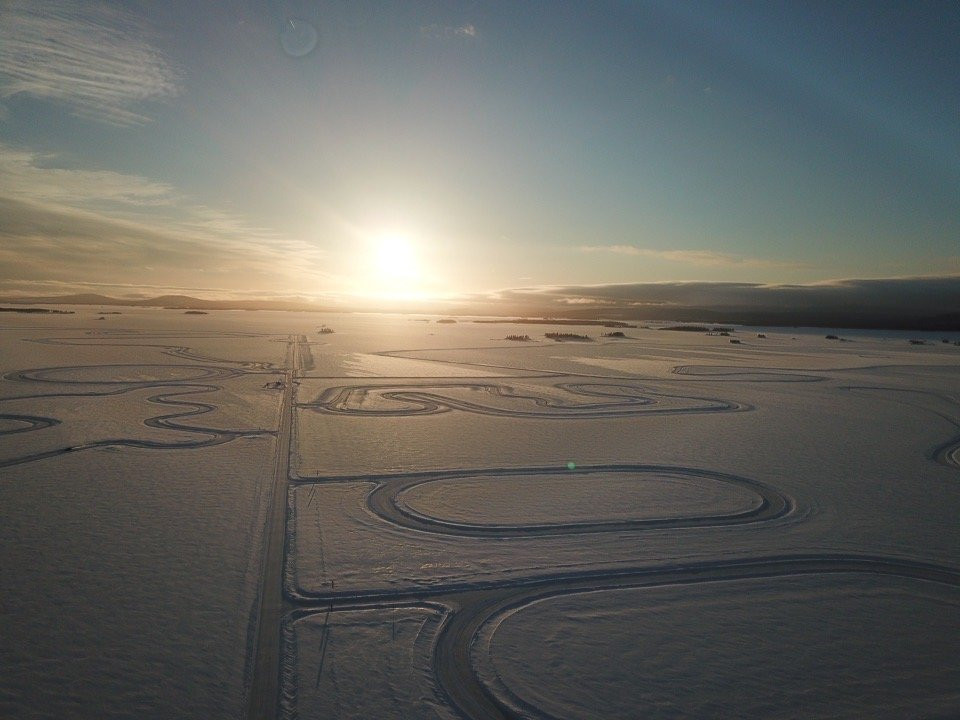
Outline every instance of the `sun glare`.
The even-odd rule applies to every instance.
[[[384,300],[412,300],[421,301],[429,299],[429,294],[424,286],[426,274],[419,248],[409,235],[397,232],[386,232],[367,236],[367,250],[360,260],[358,294],[368,298],[376,298]]]
[[[398,234],[385,234],[374,238],[372,251],[375,274],[381,280],[391,284],[406,281],[416,281],[420,275],[415,249],[408,237]]]

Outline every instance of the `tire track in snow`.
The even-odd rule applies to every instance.
[[[951,406],[959,411],[956,415],[940,411],[925,404],[898,399],[892,401],[909,405],[934,414],[944,420],[956,429],[960,430],[960,402],[952,396],[928,391],[900,388],[873,386],[844,386],[839,389],[867,394],[887,393],[901,396],[905,395],[922,396],[928,397]],[[960,471],[960,434],[951,438],[927,451],[927,457],[938,464]]]
[[[697,381],[726,381],[760,383],[777,382],[821,382],[827,380],[826,376],[765,367],[732,366],[694,365],[677,365],[670,370],[671,374],[685,377],[686,382]]]
[[[37,430],[58,425],[61,421],[55,418],[50,418],[38,416],[15,414],[0,414],[0,420],[4,420],[23,425],[22,427],[17,427],[5,429],[0,429],[0,435],[8,435]]]

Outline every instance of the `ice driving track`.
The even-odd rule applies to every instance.
[[[899,558],[850,554],[797,554],[587,572],[484,583],[458,589],[440,587],[434,590],[403,593],[300,598],[300,609],[285,618],[288,624],[314,613],[327,614],[334,610],[422,606],[431,607],[445,613],[440,630],[434,642],[431,667],[441,695],[462,717],[472,720],[552,717],[535,708],[525,707],[519,698],[503,698],[479,679],[474,658],[481,632],[487,624],[496,625],[506,614],[543,599],[581,593],[727,581],[845,573],[906,578],[960,588],[960,570]]]
[[[164,430],[171,430],[201,436],[196,440],[165,442],[153,440],[126,438],[107,438],[1,460],[0,468],[17,465],[93,448],[122,446],[160,450],[169,449],[181,450],[213,446],[232,441],[240,437],[252,437],[275,434],[272,430],[235,430],[184,424],[179,420],[199,416],[216,410],[217,406],[190,397],[218,392],[223,386],[197,381],[211,379],[224,379],[240,375],[242,371],[202,366],[106,365],[93,367],[85,366],[62,367],[22,370],[5,375],[8,380],[107,388],[100,390],[81,390],[70,392],[36,393],[3,398],[1,402],[59,397],[92,398],[123,394],[153,388],[166,389],[145,399],[149,403],[186,409],[147,418],[143,421],[144,426]],[[57,378],[58,373],[82,372],[88,370],[142,370],[146,368],[160,368],[193,371],[185,378],[175,378],[167,380],[84,380]],[[53,418],[0,413],[0,419],[26,424],[13,430],[0,431],[0,435],[39,430],[60,424],[60,419]]]
[[[748,405],[717,399],[656,392],[628,383],[579,383],[562,382],[552,385],[553,389],[561,391],[573,399],[590,398],[595,402],[565,403],[541,396],[521,393],[503,384],[488,382],[448,382],[441,383],[415,383],[393,386],[364,384],[329,388],[316,402],[298,404],[298,406],[317,412],[340,415],[391,417],[434,414],[455,411],[502,417],[542,419],[592,419],[626,417],[641,415],[746,411],[751,409]],[[498,407],[491,403],[471,402],[444,394],[444,390],[467,390],[512,402],[516,408]],[[362,403],[371,395],[399,407],[369,409]],[[695,402],[690,407],[675,407],[663,406],[666,400]]]
[[[631,474],[640,479],[662,475],[712,481],[746,489],[756,495],[758,502],[754,507],[735,513],[719,515],[707,515],[582,522],[547,523],[507,525],[503,524],[472,524],[448,521],[418,513],[400,503],[398,497],[410,489],[442,479],[481,476],[492,479],[528,475],[558,474],[557,467],[510,469],[485,469],[481,471],[413,474],[386,479],[367,496],[367,505],[371,511],[385,520],[401,527],[423,532],[460,536],[507,538],[623,531],[658,528],[708,527],[766,521],[784,516],[792,510],[794,501],[770,486],[742,477],[685,467],[653,465],[622,464],[585,466],[563,471],[565,477],[579,476],[586,477],[607,473]]]
[[[514,586],[468,592],[443,598],[453,611],[445,620],[435,644],[432,665],[435,676],[447,698],[465,717],[475,720],[493,718],[550,717],[537,708],[518,709],[519,699],[501,699],[478,679],[471,657],[481,628],[489,622],[496,623],[502,614],[545,598],[584,592],[800,575],[835,573],[863,573],[900,577],[960,587],[960,573],[948,568],[891,558],[850,555],[796,555],[642,569],[612,573],[602,573],[532,581]]]
[[[164,390],[146,398],[146,402],[183,409],[147,418],[142,422],[148,427],[200,435],[198,440],[166,442],[126,438],[103,439],[0,461],[1,468],[99,447],[120,446],[160,450],[201,448],[229,442],[240,437],[277,436],[277,450],[266,527],[264,532],[260,587],[250,634],[254,651],[247,664],[247,711],[250,718],[275,718],[278,705],[279,656],[281,617],[290,608],[283,603],[282,574],[284,555],[284,519],[288,481],[291,428],[293,417],[293,380],[299,367],[311,365],[305,335],[287,339],[287,359],[281,371],[266,362],[252,362],[201,355],[185,345],[137,342],[146,339],[183,338],[178,334],[143,335],[116,333],[88,338],[46,338],[31,340],[40,344],[153,348],[173,357],[236,366],[229,368],[207,365],[126,364],[48,367],[20,370],[6,374],[3,379],[24,384],[52,386],[52,392],[38,392],[0,398],[0,402],[52,398],[96,398],[152,389]],[[218,405],[195,398],[224,389],[215,382],[253,373],[276,376],[282,371],[284,387],[278,430],[236,430],[183,424],[177,421],[215,411]],[[0,429],[0,436],[37,431],[60,424],[60,419],[14,413],[0,413],[0,419],[13,426]],[[250,337],[246,334],[223,333],[209,336],[193,335],[188,337]],[[64,390],[62,386],[73,386],[77,389]]]
[[[3,467],[99,446],[118,445],[156,449],[197,448],[224,443],[249,434],[276,434],[276,453],[262,546],[261,582],[251,624],[246,709],[248,720],[274,720],[281,710],[281,638],[294,622],[306,616],[346,609],[429,606],[444,616],[432,645],[431,667],[439,698],[468,720],[550,716],[480,681],[475,660],[483,642],[505,616],[542,599],[582,593],[804,575],[848,573],[905,578],[960,588],[960,570],[902,558],[849,554],[806,554],[757,556],[689,563],[629,564],[610,569],[550,572],[537,576],[462,581],[397,591],[284,593],[288,492],[291,482],[302,484],[362,480],[374,483],[366,507],[383,522],[413,533],[486,538],[496,542],[532,536],[611,532],[632,533],[639,537],[648,529],[700,528],[777,521],[794,513],[795,501],[770,484],[699,468],[638,464],[615,464],[580,467],[562,474],[588,476],[600,473],[671,474],[729,484],[755,493],[755,506],[732,514],[518,525],[468,524],[416,513],[398,500],[406,490],[440,479],[478,477],[501,478],[559,472],[557,468],[488,468],[389,475],[290,479],[294,415],[298,408],[338,416],[401,417],[454,411],[532,419],[637,417],[653,413],[713,413],[751,411],[753,407],[730,400],[654,392],[645,380],[583,375],[578,382],[553,384],[554,399],[512,391],[508,383],[523,383],[520,377],[461,382],[428,378],[384,384],[348,385],[331,388],[313,403],[296,403],[296,379],[312,365],[305,336],[288,338],[285,367],[271,369],[285,379],[277,431],[226,430],[182,424],[181,420],[213,411],[216,406],[199,399],[222,388],[217,382],[248,372],[267,371],[272,365],[202,356],[186,346],[133,342],[137,336],[111,336],[106,344],[154,347],[176,358],[235,365],[231,368],[202,365],[133,365],[95,366],[121,376],[144,371],[181,373],[177,378],[136,380],[76,379],[76,373],[96,370],[82,367],[42,368],[9,373],[7,380],[77,386],[75,391],[30,394],[4,400],[52,397],[93,397],[156,389],[146,401],[178,409],[143,421],[149,427],[198,434],[196,441],[162,443],[149,440],[107,439],[0,462]],[[679,365],[674,373],[685,381],[764,382],[816,382],[823,377],[768,368],[707,368]],[[57,418],[8,413],[0,436],[39,431],[60,423]],[[930,460],[956,468],[960,442],[956,436],[930,451]],[[477,403],[444,392],[444,388],[477,390]],[[85,339],[51,338],[36,342],[81,345],[95,344]],[[379,407],[361,406],[366,395],[377,395]],[[939,415],[958,428],[960,423],[949,409]],[[846,390],[871,393],[886,389],[847,386]],[[557,402],[556,391],[567,393],[574,403]],[[570,378],[569,374],[547,372],[543,378]],[[670,407],[671,400],[694,405]]]
[[[550,716],[504,689],[487,686],[478,675],[477,654],[486,651],[482,644],[506,616],[542,599],[583,593],[806,575],[852,574],[903,578],[960,588],[960,570],[905,558],[840,553],[764,555],[754,557],[571,572],[495,580],[483,579],[401,591],[290,593],[299,608],[286,618],[287,626],[314,613],[328,615],[336,610],[420,606],[432,607],[444,615],[433,645],[431,666],[439,698],[468,720]],[[297,478],[299,484],[360,480],[376,483],[367,497],[367,508],[385,522],[412,532],[490,538],[497,541],[531,536],[605,532],[642,533],[645,529],[717,526],[775,521],[794,513],[795,501],[774,487],[750,479],[694,468],[634,464],[579,467],[572,473],[600,473],[677,474],[735,485],[752,491],[762,500],[752,509],[731,515],[526,525],[488,525],[453,522],[415,512],[399,500],[406,490],[441,479],[479,477],[491,479],[558,472],[557,468],[493,468],[374,476]],[[517,417],[636,417],[651,411],[665,398],[695,399],[688,396],[656,393],[611,378],[603,382],[554,385],[593,404],[574,406],[505,389],[494,380],[472,383],[424,380],[406,385],[355,385],[330,388],[317,400],[299,407],[333,415],[407,416],[454,411]],[[748,370],[678,367],[675,374],[685,379],[735,382],[821,382],[826,376],[762,368]],[[528,405],[517,413],[482,402],[467,402],[444,394],[444,386],[478,390],[480,397],[509,398]],[[753,408],[734,401],[698,398],[698,407],[667,410],[691,413],[743,411]],[[933,450],[932,460],[955,467],[956,438]],[[376,394],[380,406],[366,409],[362,405],[368,394]]]

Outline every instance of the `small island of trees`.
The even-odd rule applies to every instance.
[[[567,341],[593,341],[589,336],[570,333],[551,332],[549,333],[545,333],[545,337],[558,342]]]
[[[0,307],[0,312],[8,312],[34,314],[74,314],[74,311],[69,311],[40,308],[24,308]]]

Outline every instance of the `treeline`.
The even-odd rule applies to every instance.
[[[570,333],[551,332],[549,333],[545,333],[545,337],[557,341],[589,341],[593,340],[589,336]]]

